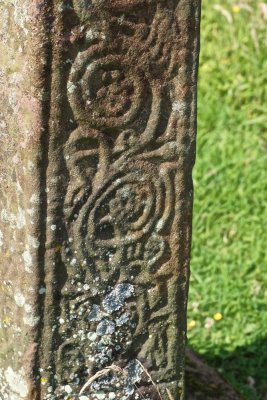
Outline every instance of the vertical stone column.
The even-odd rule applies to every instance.
[[[2,0],[1,31],[4,47],[9,49],[2,65],[1,81],[2,93],[1,147],[0,242],[2,258],[1,271],[0,342],[0,390],[4,399],[69,400],[125,399],[184,400],[184,358],[186,327],[186,311],[191,233],[192,193],[191,174],[195,156],[196,112],[196,82],[199,34],[199,2],[195,0],[107,0],[39,1],[21,0],[12,4]]]
[[[49,34],[51,18],[50,10],[47,6],[48,1],[30,0],[0,0],[0,7],[0,399],[7,400],[37,399],[39,381],[39,354],[43,324],[43,306],[45,295],[44,257],[46,244],[46,179],[48,127],[50,108],[50,94],[49,83],[51,79],[50,52],[51,47]]]

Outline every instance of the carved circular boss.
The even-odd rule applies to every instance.
[[[103,130],[124,128],[137,117],[142,105],[142,100],[144,97],[144,83],[141,76],[136,71],[133,73],[131,68],[126,62],[123,55],[109,55],[103,56],[101,53],[105,51],[101,48],[97,50],[91,48],[81,53],[79,53],[72,67],[68,85],[68,90],[69,98],[75,118],[81,124],[86,124],[87,127],[96,128]]]

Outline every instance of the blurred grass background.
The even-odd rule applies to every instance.
[[[231,0],[202,0],[201,51],[199,85],[197,162],[194,171],[195,194],[191,272],[191,282],[188,312],[188,330],[189,344],[213,366],[249,400],[267,399],[267,204],[267,49],[267,3],[245,0],[241,4]]]

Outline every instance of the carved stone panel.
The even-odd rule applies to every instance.
[[[192,196],[191,170],[194,161],[195,143],[195,87],[198,44],[198,5],[196,1],[139,0],[101,1],[78,1],[58,6],[55,12],[54,52],[50,126],[51,135],[48,147],[48,210],[46,278],[47,295],[44,315],[46,328],[43,333],[42,390],[44,399],[87,398],[91,400],[102,399],[182,399],[184,362],[185,318],[190,240]]]
[[[41,245],[38,262],[38,296],[39,312],[36,333],[38,344],[32,358],[32,384],[29,399],[56,400],[161,400],[184,400],[184,355],[186,335],[186,311],[191,233],[192,191],[191,174],[195,156],[196,112],[196,84],[199,32],[199,2],[195,0],[75,0],[49,1],[44,5],[40,0],[39,9],[44,10],[45,52],[39,62],[46,66],[43,78],[44,92],[43,123],[41,141],[43,159],[38,166],[43,189],[39,217]]]

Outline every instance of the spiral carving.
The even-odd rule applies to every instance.
[[[73,66],[69,82],[69,98],[77,121],[93,128],[97,128],[102,130],[109,129],[119,129],[127,126],[132,120],[136,119],[142,105],[144,96],[144,84],[140,76],[129,73],[129,68],[123,56],[119,55],[108,55],[105,57],[96,58],[99,48],[95,54],[90,49],[80,54]]]
[[[161,387],[168,388],[173,393],[181,376],[175,353],[178,346],[178,336],[174,331],[179,325],[178,305],[180,288],[185,284],[180,276],[180,270],[186,263],[179,241],[185,230],[176,212],[192,200],[185,197],[185,192],[189,192],[190,182],[184,182],[185,168],[190,169],[193,143],[188,118],[193,97],[188,84],[189,74],[185,67],[185,60],[191,58],[185,40],[189,34],[181,34],[184,19],[191,15],[189,9],[183,8],[181,18],[176,18],[180,0],[73,0],[73,21],[79,21],[74,30],[80,33],[73,39],[69,50],[70,64],[66,96],[71,115],[71,127],[63,147],[64,163],[69,179],[64,196],[64,226],[67,237],[60,249],[61,260],[65,267],[64,283],[61,288],[62,298],[59,315],[60,326],[57,330],[55,353],[57,364],[65,367],[58,369],[54,392],[56,400],[66,399],[65,387],[71,388],[73,398],[79,399],[82,394],[89,399],[142,399],[159,400]],[[147,374],[146,369],[158,383],[157,389]],[[98,378],[86,385],[89,378],[99,373]],[[99,372],[113,365],[106,376]],[[178,77],[182,84],[177,84]]]

